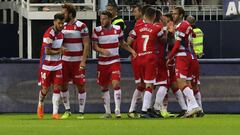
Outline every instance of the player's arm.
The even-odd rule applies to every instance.
[[[163,43],[166,43],[167,41],[167,32],[166,27],[164,27],[158,32],[158,36]]]
[[[173,47],[171,51],[167,57],[167,63],[166,61],[167,67],[169,63],[173,58],[179,50],[181,43],[181,41],[184,39],[182,38],[186,35],[182,32],[177,30],[175,33],[175,41]]]
[[[104,49],[100,47],[99,46],[98,34],[97,36],[95,29],[93,30],[92,41],[93,48],[96,52],[100,52],[98,53],[102,54],[106,56],[109,56],[110,54],[110,52],[105,49]]]
[[[86,25],[85,27],[82,31],[81,34],[82,32],[81,36],[84,38],[82,38],[83,48],[83,53],[82,60],[80,64],[80,69],[84,69],[86,65],[87,58],[89,53],[90,40],[89,36],[88,32],[89,34],[88,29]]]
[[[135,41],[137,36],[136,37],[136,33],[135,30],[132,30],[132,32],[131,30],[127,39],[126,45],[131,46],[132,46],[133,42]]]
[[[108,56],[110,55],[110,52],[107,50],[100,47],[99,46],[97,42],[95,41],[93,41],[93,49],[97,52],[98,52],[103,55]]]
[[[120,46],[124,49],[131,53],[133,56],[134,57],[138,56],[137,55],[135,51],[131,48],[129,44],[128,44],[123,40],[120,41]],[[133,41],[129,41],[131,42]],[[132,44],[133,43],[131,43],[131,44]]]
[[[127,42],[126,43],[123,39],[123,36],[120,36],[120,46],[124,49],[130,52],[133,56],[134,57],[138,56],[137,55],[137,54],[131,47],[136,37],[136,34],[134,30],[132,30],[129,35],[128,40],[127,38]]]
[[[50,34],[45,34],[43,39],[44,51],[46,55],[52,55],[61,54],[62,52],[62,48],[57,48],[59,49],[52,48],[52,44],[54,40],[54,37]]]
[[[53,49],[47,46],[45,48],[45,53],[48,55],[52,55],[61,54],[62,51],[61,48],[57,49]]]

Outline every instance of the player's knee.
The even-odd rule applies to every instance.
[[[147,87],[146,90],[147,91],[151,93],[153,92],[153,88],[151,87]]]
[[[143,92],[145,88],[145,87],[140,84],[138,85],[137,86],[137,90],[141,92]]]
[[[55,89],[54,88],[53,93],[58,94],[60,93],[60,89]]]
[[[120,86],[115,86],[117,87],[113,87],[113,90],[118,91],[116,90],[120,90]]]
[[[62,90],[62,86],[60,85],[54,85],[54,88],[52,89],[57,90]]]
[[[193,89],[194,95],[196,95],[199,91],[200,93],[199,89]]]
[[[174,93],[175,95],[178,90],[178,88],[172,88],[173,93]]]
[[[108,87],[109,86],[101,86],[101,91],[103,92],[107,92],[109,90]]]
[[[187,86],[187,83],[185,79],[179,78],[178,80],[177,78],[177,82],[178,88],[182,90],[183,89]]]
[[[48,92],[49,88],[43,87],[41,90],[42,94],[46,95]]]
[[[113,81],[112,84],[113,89],[120,87],[119,81]]]
[[[63,86],[62,84],[62,88],[61,91],[64,92],[68,91],[68,87],[65,83]]]
[[[77,85],[78,91],[80,94],[85,93],[86,92],[85,87],[84,85]]]

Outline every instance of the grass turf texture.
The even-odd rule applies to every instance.
[[[240,133],[240,115],[206,115],[202,118],[194,118],[182,119],[178,118],[160,119],[128,119],[125,113],[122,119],[98,119],[102,114],[86,114],[84,120],[76,120],[77,115],[72,115],[70,119],[64,120],[52,120],[50,114],[45,114],[44,120],[38,120],[35,114],[0,114],[0,135],[65,135],[128,135],[137,135],[141,134],[148,135],[199,135],[236,135]]]

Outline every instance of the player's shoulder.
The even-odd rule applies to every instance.
[[[160,22],[156,23],[155,22],[154,27],[158,30],[163,28],[163,24]]]
[[[86,24],[84,22],[77,20],[75,23],[76,26],[79,27],[86,26]]]
[[[50,27],[45,31],[44,36],[54,36],[55,34],[53,27],[52,26]]]
[[[179,26],[181,28],[189,28],[187,27],[191,26],[189,22],[187,21],[182,21]]]
[[[118,25],[112,25],[113,29],[117,30],[121,30],[121,27]]]
[[[135,24],[135,26],[136,26],[140,25],[144,23],[144,20],[141,18],[137,20]]]
[[[94,28],[94,31],[97,32],[101,32],[102,30],[102,26],[98,26]]]

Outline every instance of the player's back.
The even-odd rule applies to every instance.
[[[141,18],[137,20],[134,26],[134,28],[140,26],[138,25],[144,24],[144,20]],[[132,45],[132,47],[136,52],[137,50],[137,41],[135,40]]]
[[[135,32],[137,44],[137,53],[141,53],[148,52],[155,53],[156,49],[156,45],[157,39],[158,38],[161,36],[162,36],[163,32],[160,26],[148,23],[144,23],[139,25],[134,28],[134,32],[133,33]]]
[[[159,57],[160,58],[164,58],[165,52],[165,42],[162,42],[164,41],[160,39],[162,38],[158,38],[157,41],[156,45],[157,53]],[[156,22],[158,23],[154,23],[154,25],[157,25],[161,27],[162,29],[164,27],[162,22]],[[165,31],[164,34],[165,35],[166,35]]]

